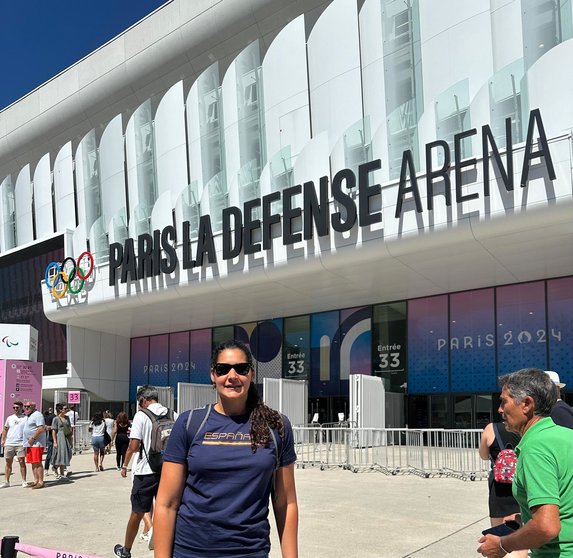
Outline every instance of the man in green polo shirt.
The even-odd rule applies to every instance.
[[[508,429],[518,433],[523,437],[516,449],[518,460],[512,491],[521,508],[522,527],[514,533],[501,537],[487,535],[480,538],[478,552],[489,558],[501,558],[511,551],[530,548],[534,558],[573,558],[573,436],[570,429],[555,425],[549,416],[557,397],[557,391],[553,382],[542,370],[530,368],[521,370],[503,377],[499,411],[502,415]]]

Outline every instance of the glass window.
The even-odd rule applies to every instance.
[[[149,366],[148,370],[149,374],[149,383],[156,386],[168,386],[169,352],[169,334],[165,334],[161,335],[150,336],[149,341]]]
[[[472,395],[458,395],[454,397],[454,428],[459,429],[468,429],[472,428]]]
[[[310,393],[311,397],[319,397],[329,395],[339,395],[339,349],[340,343],[339,320],[339,311],[311,314],[311,372]]]
[[[383,377],[386,391],[403,393],[407,377],[407,369],[406,365],[407,351],[406,332],[407,334],[406,301],[396,303],[373,306],[372,332],[373,338],[372,366],[374,375]]]
[[[431,409],[430,418],[430,428],[446,428],[448,425],[448,395],[430,395],[430,402]]]
[[[495,349],[494,288],[453,294],[450,297],[450,338],[449,342],[450,352],[451,390],[457,392],[493,391],[497,388]]]
[[[282,375],[282,319],[262,321],[257,324],[251,337],[251,349],[256,360],[257,364],[257,383],[262,384],[264,378],[271,378],[280,379]]]
[[[483,429],[488,423],[492,421],[492,399],[491,395],[476,395],[476,422],[475,427],[479,429]],[[497,413],[495,416],[497,417]]]
[[[522,0],[522,27],[523,43],[526,65],[528,69],[547,52],[562,42],[572,37],[571,8],[570,0]]]
[[[206,329],[190,331],[190,383],[207,384],[211,383],[210,374],[211,356],[213,344],[212,343],[212,330],[209,328]],[[220,341],[228,339],[231,337],[227,337]]]
[[[453,165],[454,161],[454,136],[459,133],[471,129],[470,107],[469,94],[469,79],[464,79],[454,85],[438,96],[435,103],[437,135],[438,139],[445,140],[450,146],[451,159],[450,160]],[[471,138],[465,138],[461,143],[461,158],[465,158],[471,155],[472,151],[471,146]],[[444,162],[442,150],[438,150],[438,159],[440,164]]]
[[[547,281],[547,305],[548,323],[547,338],[549,342],[549,368],[558,372],[562,382],[568,384],[565,389],[573,387],[573,277],[564,278]]]
[[[448,351],[448,297],[446,295],[413,300],[408,302],[408,389],[409,393],[447,392],[449,388],[448,375],[449,356]]]
[[[177,397],[177,384],[180,382],[189,383],[190,364],[189,357],[189,331],[181,332],[169,334],[169,386],[173,388],[173,392]]]
[[[290,379],[308,379],[310,368],[310,315],[284,318],[284,339],[283,362],[283,377]]]
[[[524,59],[518,59],[500,70],[493,76],[489,83],[489,88],[491,115],[491,123],[492,131],[499,149],[506,147],[506,129],[505,120],[511,117],[512,131],[512,142],[518,143],[523,141],[522,100],[521,92],[524,75]]]
[[[545,309],[545,293],[544,282],[535,282],[496,288],[498,374],[502,375],[526,367],[547,368],[547,339]]]
[[[245,344],[253,352],[253,345],[252,341],[256,335],[255,331],[257,324],[256,322],[251,322],[249,323],[239,324],[234,326],[234,333],[232,337],[233,338]],[[254,354],[253,355],[255,370],[257,370],[257,383],[262,383],[262,379],[259,379],[258,374],[258,362]]]
[[[149,367],[149,337],[143,337],[131,339],[130,379],[130,392],[129,397],[130,401],[135,401],[136,397],[137,387],[149,383],[149,375],[148,371]]]
[[[418,0],[405,3],[401,0],[382,0],[382,19],[384,43],[384,69],[386,88],[385,102],[386,106],[390,178],[397,178],[400,173],[403,152],[407,150],[412,151],[415,164],[419,163],[417,124],[423,111],[422,104],[423,100],[419,4]]]
[[[425,395],[413,395],[408,397],[408,422],[407,426],[410,428],[429,428],[430,425],[428,408],[429,402],[429,396]]]
[[[372,344],[371,321],[371,306],[340,310],[340,329],[341,333],[340,356],[340,393],[348,396],[349,388],[349,374],[362,374],[371,375],[372,371],[371,350]]]
[[[221,343],[235,338],[235,333],[234,326],[222,326],[220,327],[213,328],[212,333],[212,337],[213,349]]]
[[[51,261],[60,262],[64,259],[63,237],[59,236],[49,240],[9,254],[3,254],[0,262],[0,323],[11,323],[28,324],[38,330],[38,341],[37,360],[44,363],[43,375],[65,374],[67,370],[67,326],[47,320],[42,308],[39,281],[43,278],[44,270]],[[40,304],[35,303],[39,298]]]

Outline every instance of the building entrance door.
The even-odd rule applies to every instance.
[[[349,397],[316,397],[310,399],[309,412],[309,423],[318,414],[317,421],[319,424],[339,423],[339,415],[343,416],[343,420],[348,420],[350,410],[349,407]]]

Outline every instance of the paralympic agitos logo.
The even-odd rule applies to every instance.
[[[8,336],[4,336],[2,339],[2,343],[6,345],[9,349],[10,348],[14,346],[18,346],[19,344],[19,342],[12,339]]]
[[[55,262],[51,262],[46,266],[44,277],[46,286],[55,298],[60,299],[64,297],[68,292],[73,295],[79,294],[84,287],[86,280],[91,276],[94,271],[94,258],[90,252],[85,251],[75,260],[71,257],[66,257],[61,263]]]

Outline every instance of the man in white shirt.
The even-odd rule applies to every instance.
[[[33,489],[40,489],[44,487],[44,470],[42,466],[42,458],[45,445],[46,447],[45,426],[45,421],[42,413],[36,409],[36,403],[33,401],[26,401],[24,405],[24,411],[26,418],[23,427],[23,443],[26,453],[26,463],[31,464],[34,478],[34,483],[29,486]]]
[[[158,391],[154,386],[144,385],[138,389],[137,399],[140,410],[135,414],[130,431],[130,441],[121,470],[121,476],[125,478],[127,474],[127,467],[134,453],[139,456],[133,470],[133,484],[131,494],[131,500],[132,510],[128,522],[125,535],[124,545],[118,544],[114,546],[114,554],[121,558],[131,558],[131,549],[139,528],[140,523],[145,513],[150,512],[159,485],[160,473],[154,473],[148,463],[146,448],[150,448],[151,444],[152,420],[140,409],[145,409],[158,416],[163,416],[169,413],[173,416],[172,412],[158,402]],[[149,549],[153,548],[153,540],[150,535]]]
[[[79,414],[75,409],[75,405],[70,405],[68,412],[66,414],[68,417],[73,428],[77,423],[79,419]]]
[[[12,466],[14,457],[17,457],[19,463],[21,476],[22,480],[21,483],[23,487],[27,486],[26,478],[27,476],[27,470],[25,462],[25,451],[23,445],[23,425],[27,417],[23,412],[23,402],[17,399],[13,404],[14,413],[7,418],[1,436],[1,444],[4,448],[5,466],[5,482],[0,484],[0,488],[5,488],[10,486],[10,477],[12,473]]]

